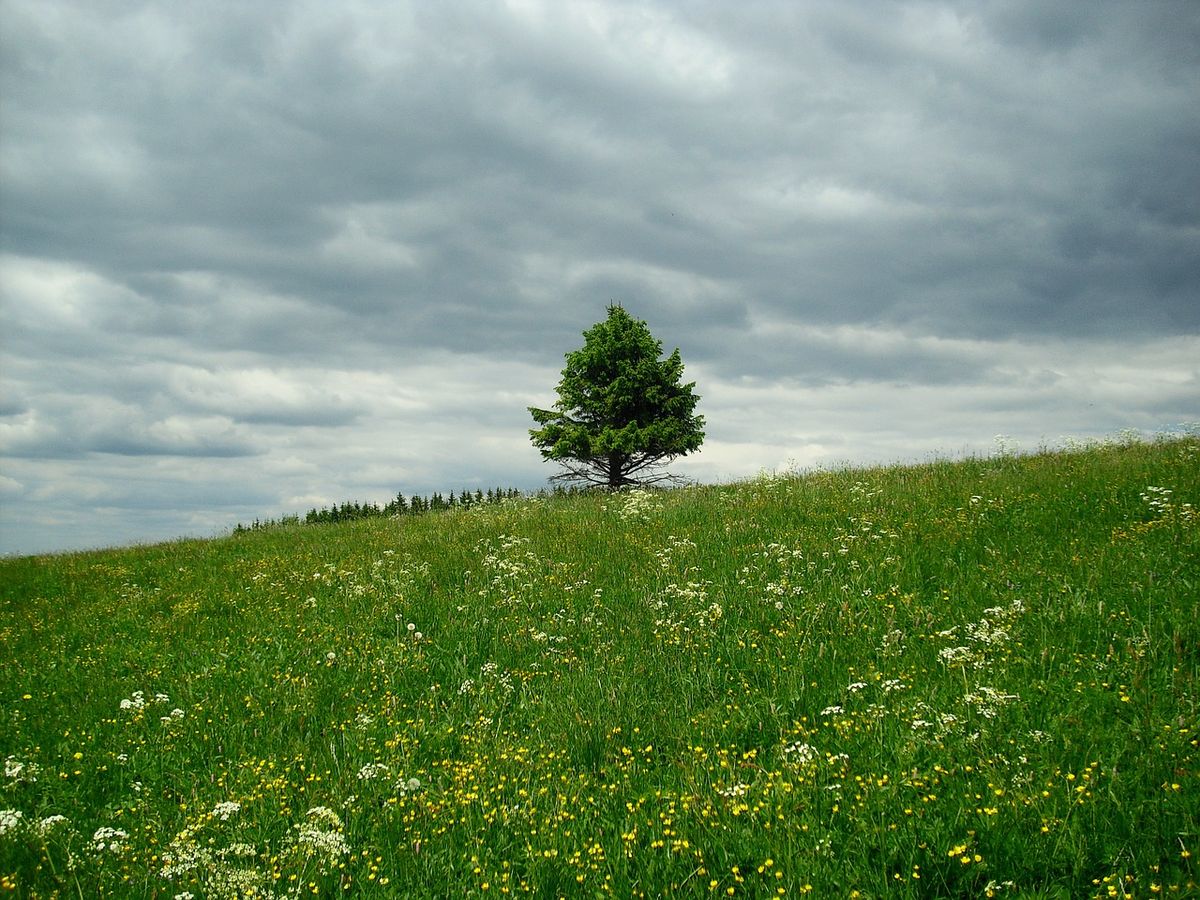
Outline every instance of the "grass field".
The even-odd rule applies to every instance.
[[[666,492],[524,500],[418,517],[253,531],[228,538],[0,562],[0,758],[0,892],[32,897],[424,897],[531,896],[1098,897],[1197,896],[1200,813],[1200,513],[1200,439],[1117,441],[1069,451],[787,476]]]

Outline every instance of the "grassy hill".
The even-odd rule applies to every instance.
[[[1200,441],[1109,444],[1071,452],[820,473],[666,492],[522,500],[422,517],[255,531],[225,539],[0,562],[0,758],[0,889],[20,896],[223,897],[717,896],[1014,897],[1196,896],[1200,829],[1200,615]]]

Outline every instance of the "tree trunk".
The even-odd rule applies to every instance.
[[[613,454],[608,458],[607,467],[607,473],[608,482],[607,486],[609,490],[618,490],[622,485],[622,469],[621,464],[622,460],[620,454]]]

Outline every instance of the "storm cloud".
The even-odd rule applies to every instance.
[[[1154,432],[1200,418],[1200,8],[1193,2],[1050,4],[1035,2],[544,2],[171,4],[3,0],[0,4],[0,552],[31,552],[194,534],[342,500],[495,485],[538,487],[551,472],[528,442],[528,406],[551,403],[563,355],[618,301],[683,357],[709,425],[705,447],[676,468],[702,481],[743,477],[763,468],[901,460],[988,450],[999,432],[1028,445],[1131,428]]]

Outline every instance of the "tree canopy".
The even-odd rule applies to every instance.
[[[662,360],[662,343],[654,338],[644,321],[634,319],[621,305],[609,305],[607,318],[584,332],[584,347],[566,354],[566,364],[557,388],[558,398],[552,409],[528,408],[540,428],[530,430],[530,437],[545,459],[559,463],[565,469],[553,479],[600,485],[612,489],[673,479],[661,467],[699,448],[703,440],[704,417],[693,414],[698,400],[693,383],[682,384],[683,365],[678,349]]]

